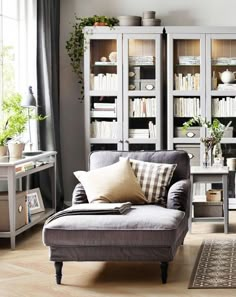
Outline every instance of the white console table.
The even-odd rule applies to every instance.
[[[217,168],[215,167],[204,168],[199,166],[191,166],[190,177],[191,179],[192,191],[190,203],[190,208],[189,229],[190,233],[191,231],[192,221],[223,221],[224,223],[224,233],[228,233],[228,227],[229,223],[228,216],[228,176],[229,172],[228,167]],[[223,204],[224,216],[222,217],[210,217],[192,218],[192,213],[193,191],[193,184],[196,183],[222,183],[223,187]]]
[[[56,211],[56,151],[46,151],[39,154],[30,156],[26,156],[19,159],[9,159],[9,156],[0,157],[0,180],[6,180],[8,188],[8,196],[9,216],[10,230],[5,232],[0,232],[0,238],[10,238],[11,248],[14,249],[15,247],[15,239],[17,235],[25,231],[33,226],[38,223],[46,219]],[[52,204],[51,208],[47,208],[44,212],[38,213],[33,215],[31,222],[16,230],[16,180],[26,176],[26,190],[30,189],[29,188],[29,176],[32,174],[38,172],[49,169],[52,177],[51,191],[52,193]],[[37,161],[41,161],[42,165],[33,168],[25,171],[16,172],[16,167],[20,165],[31,161],[36,163]]]

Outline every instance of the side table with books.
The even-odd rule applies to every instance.
[[[16,236],[30,228],[36,224],[46,219],[56,211],[56,156],[57,152],[53,151],[46,151],[39,154],[30,156],[26,156],[19,159],[10,159],[8,156],[0,157],[0,181],[7,180],[7,187],[8,191],[4,192],[0,192],[0,238],[10,238],[11,248],[15,249],[15,240]],[[39,188],[31,189],[30,188],[29,178],[31,174],[34,174],[45,170],[49,170],[52,178],[51,190],[52,196],[52,203],[50,207],[45,209],[42,196]],[[26,185],[24,191],[22,191],[22,178],[26,179]],[[21,180],[18,187],[17,179]]]

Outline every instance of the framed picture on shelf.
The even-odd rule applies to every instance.
[[[27,191],[26,195],[27,197],[28,205],[30,212],[30,214],[35,214],[44,211],[45,209],[42,198],[41,193],[39,188],[34,188],[36,189],[31,189]]]

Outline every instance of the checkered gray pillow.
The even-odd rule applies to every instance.
[[[176,164],[172,164],[156,163],[140,161],[140,160],[129,159],[132,168],[141,186],[143,192],[149,203],[157,203],[166,206],[167,187],[169,185],[173,175],[173,173],[177,165]]]

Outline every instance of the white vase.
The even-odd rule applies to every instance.
[[[24,149],[25,145],[24,143],[8,143],[9,157],[12,158],[22,158],[22,153]]]

